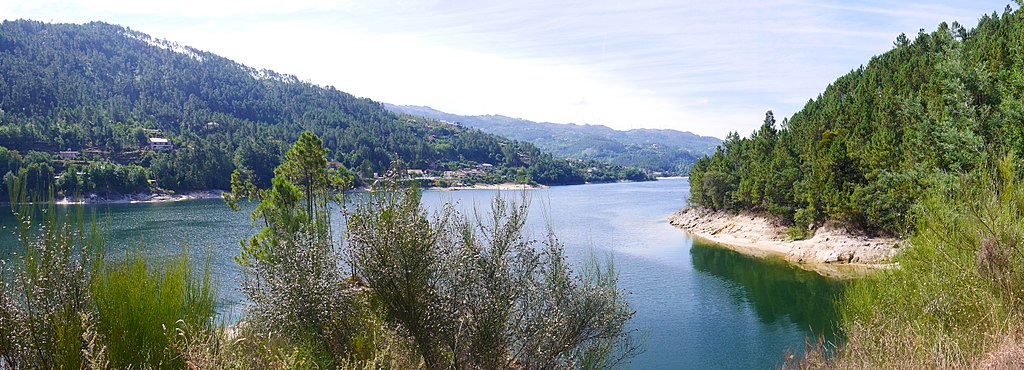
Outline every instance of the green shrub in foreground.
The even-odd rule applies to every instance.
[[[83,230],[66,224],[57,225],[53,220],[51,207],[49,214],[33,213],[37,217],[44,217],[49,220],[47,226],[33,233],[25,232],[23,240],[24,253],[15,261],[3,261],[0,270],[0,368],[11,369],[78,368],[83,361],[83,336],[88,330],[91,312],[88,291],[88,280],[91,257],[89,250],[98,245]],[[27,212],[15,215],[27,229],[31,223]]]
[[[179,368],[185,365],[171,349],[171,341],[175,339],[176,329],[186,327],[195,330],[210,330],[215,312],[216,291],[211,286],[209,268],[204,269],[201,276],[196,276],[191,267],[187,255],[162,260],[158,263],[148,261],[137,252],[131,252],[123,261],[109,262],[99,271],[92,285],[93,298],[96,306],[97,329],[106,347],[107,359],[114,368],[139,367],[143,365],[161,368]]]
[[[349,217],[347,254],[356,274],[366,280],[371,294],[380,304],[386,321],[406,331],[427,368],[575,368],[596,369],[611,368],[638,352],[638,345],[625,324],[634,315],[617,284],[617,276],[611,264],[602,266],[594,260],[582,273],[575,273],[566,260],[562,245],[551,233],[541,242],[527,239],[525,229],[528,206],[525,199],[518,203],[499,197],[495,198],[489,213],[477,212],[474,217],[465,216],[449,204],[432,218],[420,206],[419,189],[399,189],[372,194]]]
[[[104,256],[104,242],[94,221],[87,227],[80,207],[74,212],[56,209],[52,204],[42,207],[25,202],[24,190],[16,180],[12,188],[12,206],[23,251],[9,260],[0,261],[0,369],[36,369],[183,368],[184,363],[175,349],[174,342],[184,340],[179,329],[186,328],[195,335],[208,335],[211,331],[216,293],[210,285],[208,268],[199,276],[192,271],[187,254],[157,262],[147,260],[137,253],[129,254],[124,261],[107,261]]]

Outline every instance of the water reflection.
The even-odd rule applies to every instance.
[[[734,299],[750,302],[760,321],[766,324],[772,324],[789,321],[809,331],[811,335],[825,335],[830,341],[838,330],[838,315],[835,302],[842,293],[843,283],[793,266],[782,260],[768,260],[751,257],[726,248],[708,245],[695,241],[690,251],[693,267],[699,272],[726,280],[739,286],[742,290],[737,292]]]

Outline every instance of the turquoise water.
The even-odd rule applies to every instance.
[[[686,233],[667,224],[666,217],[683,205],[689,187],[685,179],[669,179],[655,182],[568,186],[526,192],[532,205],[528,227],[534,239],[542,239],[549,224],[564,244],[570,259],[578,264],[592,255],[612,256],[636,314],[631,324],[646,339],[644,352],[627,367],[641,369],[697,369],[714,368],[739,369],[772,368],[780,364],[785,349],[801,350],[806,337],[835,336],[834,299],[842,288],[838,283],[780,262],[750,258],[729,250],[695,243]],[[209,251],[214,271],[221,286],[220,309],[228,319],[238,319],[245,305],[238,289],[240,273],[232,258],[238,251],[238,241],[255,232],[246,212],[232,212],[218,199],[155,204],[125,204],[88,206],[109,222],[109,242],[115,252],[140,245],[152,256],[174,255],[187,248],[199,253]],[[474,207],[485,211],[496,191],[477,190],[446,192],[425,191],[423,204],[431,210],[450,200],[466,211]],[[0,248],[10,251],[15,240],[8,235],[0,237]],[[504,196],[519,197],[522,192],[502,192]]]

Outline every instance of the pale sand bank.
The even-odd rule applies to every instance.
[[[733,249],[745,254],[761,257],[778,257],[796,264],[801,267],[828,276],[841,278],[860,275],[875,268],[885,267],[901,246],[901,240],[891,238],[869,237],[855,234],[843,229],[825,226],[816,230],[813,237],[805,240],[794,241],[787,238],[785,228],[772,222],[765,217],[749,214],[735,214],[688,208],[679,211],[669,216],[669,223],[685,230],[697,238]]]
[[[223,191],[219,190],[212,190],[208,191],[198,191],[179,194],[159,193],[140,193],[125,195],[120,195],[107,198],[94,195],[74,199],[66,197],[66,198],[59,199],[54,203],[63,205],[76,204],[106,204],[129,203],[144,203],[171,202],[196,199],[221,199]]]

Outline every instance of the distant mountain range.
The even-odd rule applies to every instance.
[[[684,174],[697,158],[712,152],[721,143],[720,139],[681,131],[662,129],[636,129],[625,131],[616,130],[602,125],[584,125],[537,122],[497,115],[465,116],[447,113],[423,106],[402,106],[384,103],[385,108],[395,112],[451,122],[479,129],[485,132],[517,140],[530,142],[543,150],[562,158],[592,159],[673,174]]]

